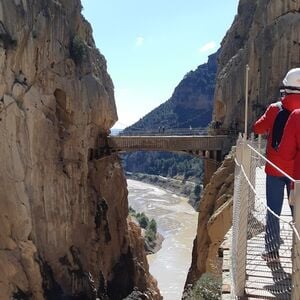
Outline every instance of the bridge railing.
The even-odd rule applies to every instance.
[[[266,205],[265,188],[265,179],[264,166],[266,162],[271,164],[260,152],[261,147],[259,142],[249,141],[240,137],[237,142],[236,146],[234,195],[232,245],[232,294],[236,298],[245,296],[246,285],[248,274],[249,264],[254,263],[260,258],[261,252],[265,246],[266,215],[269,211],[269,226],[275,233],[278,223],[281,227],[280,232],[285,230],[290,232],[290,236],[293,236],[293,241],[285,240],[285,247],[280,247],[280,259],[290,260],[292,265],[292,270],[288,271],[284,271],[280,263],[281,270],[280,281],[273,279],[279,290],[279,299],[300,299],[300,239],[299,235],[300,229],[300,182],[290,178],[295,185],[295,196],[294,217],[292,221],[287,217],[277,215]],[[257,250],[259,244],[252,244],[260,238],[260,250]],[[261,292],[266,297],[270,296],[269,291]],[[271,269],[273,275],[278,274],[278,268],[277,273]]]
[[[126,130],[119,133],[120,136],[126,135],[127,136],[153,136],[158,135],[156,136],[171,135],[208,135],[208,129],[206,128],[158,128],[156,129],[150,129],[152,130],[146,129],[138,129]]]
[[[238,132],[235,130],[226,129],[220,128],[216,129],[206,128],[156,128],[158,129],[153,129],[149,130],[145,129],[135,129],[122,131],[118,133],[118,135],[123,136],[169,136],[167,135],[174,136],[183,136],[194,135],[198,136],[209,135],[234,135],[236,136]]]

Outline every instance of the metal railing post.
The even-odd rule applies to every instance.
[[[244,129],[244,139],[247,140],[248,130],[248,96],[249,74],[249,67],[247,63],[246,67],[245,78],[245,117],[244,122],[245,120]]]
[[[239,164],[243,163],[242,162],[242,147],[243,137],[241,133],[240,133],[237,140],[236,145],[236,147],[235,156],[238,163]]]
[[[293,238],[292,259],[292,266],[293,264],[292,271],[292,300],[299,300],[300,298],[300,242],[299,237],[294,231]],[[300,230],[300,180],[295,180],[294,191],[295,200],[294,209],[294,221],[296,229],[299,234]]]
[[[240,145],[241,149],[241,166],[246,174],[244,175],[242,171],[240,176],[239,196],[238,203],[233,204],[237,206],[234,213],[238,214],[233,217],[237,220],[234,239],[235,239],[235,250],[233,254],[235,262],[235,269],[236,271],[234,281],[234,290],[235,296],[240,297],[244,296],[246,279],[246,265],[247,243],[247,234],[248,212],[248,208],[250,188],[245,178],[245,175],[249,178],[251,171],[251,149],[247,145],[247,141],[243,141]]]

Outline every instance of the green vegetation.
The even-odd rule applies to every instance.
[[[143,212],[141,213],[136,213],[136,215],[135,216],[140,226],[141,227],[145,229],[146,229],[149,223],[149,219]]]
[[[156,240],[157,228],[156,221],[153,219],[151,219],[151,220],[148,224],[146,228],[145,237],[149,244],[153,247],[156,245]]]
[[[85,44],[81,37],[77,35],[75,35],[71,42],[70,47],[70,53],[71,57],[75,62],[76,64],[80,64],[86,57],[87,53],[87,49]]]
[[[200,278],[195,284],[192,288],[189,289],[184,293],[183,298],[185,300],[217,300],[221,299],[221,280],[220,276],[216,276],[212,274],[208,273],[204,273]]]
[[[154,248],[156,244],[157,226],[156,221],[153,219],[149,220],[149,219],[145,214],[144,212],[140,213],[138,213],[131,207],[129,207],[129,214],[137,220],[141,228],[145,229],[145,234],[144,239],[145,237],[146,248]]]
[[[192,204],[192,205],[198,212],[198,208],[200,197],[200,196],[202,189],[200,185],[201,184],[196,184],[193,191],[189,196],[189,203]]]
[[[164,152],[140,152],[142,151],[124,154],[123,159],[123,165],[126,171],[126,172],[139,173],[144,173],[153,175],[157,175],[174,178],[175,177],[179,177],[185,180],[190,179],[197,181],[199,181],[202,179],[203,171],[203,163],[201,159],[185,154],[180,154]]]
[[[202,159],[185,154],[180,154],[164,152],[143,152],[135,152],[123,155],[123,166],[127,173],[131,173],[130,178],[147,182],[157,185],[189,198],[190,204],[197,210],[199,204],[201,189],[200,183],[202,182],[203,174],[203,161]],[[161,177],[162,176],[168,178],[168,180]],[[191,182],[194,184],[187,184]]]

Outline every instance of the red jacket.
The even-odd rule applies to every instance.
[[[288,174],[288,175],[293,176],[294,163],[294,159],[284,159],[284,157],[280,156],[278,152],[272,147],[272,134],[273,124],[277,115],[279,111],[279,107],[275,103],[271,103],[263,115],[257,120],[253,126],[253,131],[257,134],[268,134],[266,154],[267,159],[274,163],[277,166]],[[282,104],[284,108],[291,112],[292,112],[296,109],[300,109],[300,94],[289,94],[282,99]],[[276,176],[285,176],[269,164],[267,163],[265,168],[265,172],[269,175]]]
[[[279,155],[283,158],[290,161],[294,161],[294,172],[292,176],[295,179],[300,179],[300,109],[296,109],[290,116],[286,124],[280,145],[278,151]]]

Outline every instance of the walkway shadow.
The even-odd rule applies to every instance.
[[[257,218],[251,211],[248,216],[248,225],[251,230],[248,230],[247,233],[247,238],[248,240],[262,233],[263,232],[265,232],[265,224],[264,224],[260,221]]]
[[[265,285],[264,288],[265,289],[271,293],[277,298],[275,299],[291,299],[292,281],[292,279],[291,274],[287,273],[283,268],[280,262],[267,262],[267,267],[271,270],[273,278],[274,284],[270,285]]]

